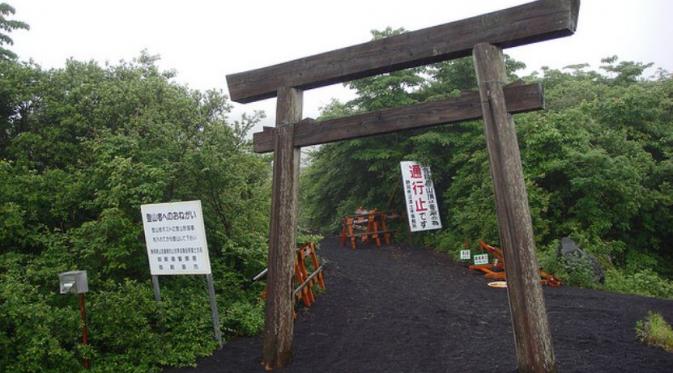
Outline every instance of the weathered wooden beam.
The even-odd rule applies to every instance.
[[[321,121],[304,120],[295,126],[294,144],[298,147],[313,145],[349,139],[383,134],[403,130],[414,129],[481,118],[482,112],[479,95],[477,91],[467,92],[460,96],[438,101],[434,101],[365,113],[347,117]],[[507,110],[511,113],[520,113],[544,108],[543,90],[540,84],[505,86],[505,95],[507,99]],[[265,127],[263,132],[253,133],[254,151],[260,153],[273,151],[273,128]]]
[[[499,47],[484,43],[474,46],[473,57],[480,91],[491,175],[494,187],[499,235],[505,258],[508,295],[513,326],[518,367],[518,372],[556,372],[555,359],[542,290],[539,280],[539,269],[535,253],[535,246],[527,193],[523,175],[519,147],[514,123],[506,108],[506,99],[503,93],[503,87],[506,77],[503,53]]]
[[[276,96],[277,87],[285,86],[309,89],[393,71],[461,57],[469,56],[474,45],[485,42],[508,48],[570,35],[575,32],[580,0],[540,0],[534,2],[462,20],[331,51],[267,67],[229,75],[227,81],[231,100],[246,103]]]
[[[300,154],[299,148],[295,147],[293,143],[295,125],[302,117],[302,91],[292,88],[279,88],[278,93],[276,120],[277,125],[274,131],[274,153],[271,218],[268,263],[267,297],[266,302],[264,339],[263,344],[263,363],[266,371],[285,366],[292,360],[293,322],[293,312],[292,279],[296,246],[295,240],[297,216],[298,182]]]
[[[318,267],[312,274],[307,277],[305,281],[296,288],[293,292],[293,296],[295,296],[305,287],[318,275],[324,270],[325,265],[323,264]]]

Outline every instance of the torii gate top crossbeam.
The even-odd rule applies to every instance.
[[[476,44],[489,43],[504,48],[512,47],[572,35],[576,28],[579,9],[579,0],[540,0],[530,3],[466,19],[352,46],[254,70],[228,75],[227,79],[230,96],[233,101],[247,103],[276,96],[278,87],[292,87],[304,90],[412,67],[468,56]]]

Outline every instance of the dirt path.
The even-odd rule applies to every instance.
[[[276,372],[475,372],[516,371],[516,363],[506,290],[487,288],[486,280],[445,256],[429,250],[395,245],[378,249],[370,245],[354,250],[338,247],[338,239],[330,238],[322,242],[320,254],[331,262],[326,274],[327,290],[310,309],[300,309],[295,325],[295,357],[292,366]],[[673,354],[641,345],[635,338],[634,325],[650,310],[661,312],[667,320],[673,320],[673,301],[615,294],[583,289],[562,287],[544,290],[559,372],[673,372]],[[228,343],[211,357],[200,361],[196,369],[173,369],[165,372],[262,372],[260,363],[261,340],[257,338],[241,338]]]

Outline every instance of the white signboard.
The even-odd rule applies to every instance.
[[[460,259],[463,260],[469,260],[471,257],[471,251],[469,250],[461,250],[460,253]]]
[[[201,201],[193,201],[153,204],[142,205],[141,210],[150,269],[152,275],[211,274],[211,270],[202,211]]]
[[[473,260],[475,265],[484,265],[489,263],[489,261],[488,254],[479,254],[473,256]]]
[[[410,161],[403,161],[400,162],[403,182],[403,189],[405,194],[407,213],[411,232],[423,231],[441,228],[441,222],[433,184],[431,178],[430,167],[423,167],[416,162]]]

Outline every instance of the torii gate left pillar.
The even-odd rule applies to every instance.
[[[273,134],[274,153],[271,215],[267,282],[275,286],[267,286],[267,300],[265,312],[265,326],[263,348],[263,363],[266,370],[287,365],[292,359],[293,315],[292,276],[295,256],[299,166],[300,162],[300,148],[294,146],[294,127],[301,120],[302,114],[303,91],[294,88],[282,87],[277,90],[276,127]]]

